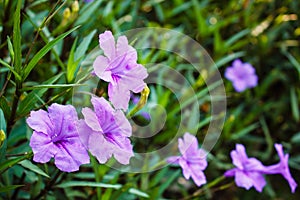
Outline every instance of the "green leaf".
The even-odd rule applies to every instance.
[[[141,197],[148,198],[149,198],[149,195],[146,193],[134,188],[131,188],[127,191],[130,193]]]
[[[300,142],[300,132],[296,133],[295,133],[291,139],[290,141],[295,144],[299,144]]]
[[[74,59],[77,60],[82,58],[85,54],[88,49],[89,46],[96,32],[96,30],[93,30],[90,34],[85,37],[84,38],[80,44],[76,49],[74,56]]]
[[[91,3],[87,4],[86,5],[83,9],[80,10],[79,16],[76,22],[75,21],[75,25],[79,25],[83,24],[91,19],[92,16],[96,11],[103,1],[104,0],[98,0]]]
[[[28,158],[32,157],[33,153],[31,152],[28,153],[24,155],[13,159],[7,160],[6,160],[0,164],[0,174],[1,174],[6,170],[11,167],[26,159],[30,159]]]
[[[8,49],[9,49],[11,60],[12,58],[12,63],[14,63],[14,59],[15,53],[14,52],[12,43],[9,36],[7,36]]]
[[[64,182],[60,184],[56,185],[56,187],[60,188],[77,187],[93,187],[108,188],[119,189],[123,186],[120,184],[114,184],[98,183],[94,182],[80,181],[67,181],[69,182]]]
[[[83,86],[85,84],[44,84],[46,85],[41,84],[43,85],[38,85],[30,87],[26,87],[22,89],[22,91],[31,90],[43,88],[48,88],[46,89],[53,88],[58,88],[73,87]]]
[[[0,189],[0,193],[3,193],[8,192],[17,188],[25,186],[23,185],[10,185],[8,186],[1,186]]]
[[[237,41],[251,32],[249,29],[244,29],[246,30],[243,30],[237,33],[231,37],[227,40],[226,41],[224,44],[225,44],[225,48],[229,48],[231,46]]]
[[[224,57],[223,57],[219,60],[215,62],[215,65],[218,67],[216,68],[221,68],[219,67],[223,66],[229,62],[240,57],[244,56],[246,53],[242,51],[238,52],[235,53],[231,54],[230,54]]]
[[[21,39],[20,20],[20,12],[22,4],[22,0],[18,0],[17,3],[16,9],[14,15],[13,34],[13,40],[14,58],[14,64],[16,72],[19,74],[21,73],[21,68],[22,70],[21,63],[22,59],[21,48]]]
[[[244,136],[250,132],[255,129],[259,126],[258,123],[253,123],[255,124],[252,124],[248,126],[240,131],[236,133],[233,133],[231,137],[232,140],[235,140],[240,138]]]
[[[296,58],[292,56],[289,52],[285,51],[282,52],[285,54],[285,55],[289,60],[294,67],[295,67],[299,74],[300,74],[300,64],[296,59]]]
[[[41,169],[37,166],[33,164],[33,163],[28,160],[24,160],[19,163],[19,164],[25,168],[26,168],[36,173],[46,177],[49,178],[50,178],[48,174],[47,174]]]
[[[24,69],[23,80],[25,80],[28,76],[32,70],[43,56],[51,50],[54,46],[68,35],[80,27],[78,26],[77,26],[72,29],[68,31],[67,32],[62,34],[48,43],[38,52],[35,55]]]
[[[31,92],[19,103],[18,110],[18,116],[22,116],[27,113],[34,108],[36,103],[39,99],[47,90],[47,88],[41,88],[39,91],[35,90]],[[52,84],[58,80],[63,74],[64,73],[62,73],[55,76],[44,82],[44,84]]]
[[[298,101],[295,88],[293,86],[290,91],[291,105],[292,112],[293,116],[297,122],[298,121],[299,121],[300,118],[299,109]]]
[[[72,46],[69,57],[67,67],[67,82],[70,83],[74,81],[75,73],[77,69],[78,65],[79,67],[79,62],[80,60],[75,61],[74,59],[74,55],[75,49],[77,42],[78,38],[76,38]]]
[[[1,59],[0,58],[0,63],[4,66],[6,67],[14,74],[17,81],[21,81],[22,79],[20,75],[19,76],[18,72],[13,69],[13,67],[12,67],[4,61]]]

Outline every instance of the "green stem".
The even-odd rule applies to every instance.
[[[20,97],[22,93],[20,90],[21,90],[21,85],[17,83],[16,88],[15,94],[13,98],[13,102],[12,106],[11,113],[10,117],[7,123],[7,139],[11,131],[13,126],[15,123],[15,119],[18,105]]]

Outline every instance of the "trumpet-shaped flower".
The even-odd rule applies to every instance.
[[[236,167],[225,172],[225,177],[229,177],[234,176],[235,178],[235,182],[237,186],[242,187],[248,190],[249,189],[253,186],[257,191],[261,192],[266,184],[263,174],[265,174],[266,167],[258,160],[255,158],[248,158],[244,146],[240,144],[236,144],[236,150],[231,151],[231,156],[233,163]]]
[[[258,79],[257,75],[255,74],[255,70],[251,64],[247,63],[242,63],[241,60],[238,59],[233,62],[232,66],[228,67],[225,71],[225,77],[232,82],[233,86],[237,92],[241,92],[249,88],[255,87],[257,85]]]
[[[148,75],[146,69],[141,65],[137,63],[137,52],[133,47],[129,45],[126,36],[120,36],[115,44],[115,39],[110,31],[106,31],[99,35],[99,39],[100,47],[103,51],[105,56],[100,55],[96,59],[93,64],[94,70],[96,75],[101,79],[109,83],[108,88],[108,93],[109,99],[113,105],[117,109],[122,109],[127,110],[130,97],[130,91],[137,93],[142,91],[145,86],[144,80]]]
[[[277,151],[280,161],[279,163],[274,165],[268,166],[266,170],[266,174],[281,174],[288,182],[290,186],[292,193],[294,193],[296,189],[297,185],[297,184],[291,175],[288,164],[289,155],[287,154],[284,155],[283,148],[281,144],[275,144],[275,147]]]
[[[178,147],[181,154],[181,156],[173,156],[168,158],[166,162],[172,163],[179,164],[183,170],[183,174],[186,179],[192,178],[197,186],[200,186],[206,183],[206,178],[204,173],[202,171],[206,169],[207,165],[206,157],[205,152],[203,149],[199,149],[198,147],[198,143],[197,138],[189,133],[185,133],[182,140],[180,137],[178,140]]]
[[[110,158],[114,156],[119,163],[124,164],[129,164],[129,160],[133,155],[133,148],[128,137],[130,137],[132,132],[131,126],[129,122],[122,111],[118,110],[115,111],[111,106],[104,98],[92,97],[91,101],[94,107],[94,111],[89,108],[83,108],[82,113],[85,119],[79,121],[78,128],[79,134],[82,141],[85,146],[97,159],[101,164],[105,163]]]
[[[89,156],[87,151],[82,144],[77,131],[76,126],[77,120],[78,120],[76,111],[74,107],[70,105],[65,105],[53,104],[48,108],[48,112],[41,110],[35,111],[31,111],[30,115],[27,119],[27,124],[34,130],[30,140],[30,145],[34,154],[33,161],[43,163],[49,162],[53,156],[55,164],[61,171],[70,172],[79,170],[79,165],[89,163]]]

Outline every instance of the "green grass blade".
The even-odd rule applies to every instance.
[[[56,185],[56,187],[60,188],[77,187],[93,187],[108,188],[119,189],[123,186],[120,184],[112,184],[100,183],[84,181],[67,181],[69,182],[64,182],[60,184]]]
[[[293,88],[295,87],[291,88],[290,93],[291,103],[291,107],[293,116],[296,121],[299,121],[300,118],[299,109],[298,101],[295,88]]]
[[[28,76],[32,70],[43,56],[51,50],[57,43],[63,39],[68,35],[80,27],[78,26],[77,26],[72,29],[62,34],[56,38],[51,41],[47,44],[38,52],[35,55],[24,69],[23,80],[25,80]]]
[[[49,178],[51,177],[47,174],[41,169],[37,166],[33,164],[33,163],[28,160],[22,160],[24,161],[20,162],[20,165],[36,173],[46,177]]]
[[[24,155],[13,159],[7,160],[1,163],[0,166],[0,173],[1,175],[4,171],[13,166],[24,160],[28,159],[34,154],[31,152],[29,153],[28,153]]]
[[[21,73],[21,63],[22,59],[21,48],[21,38],[20,21],[20,13],[22,2],[22,0],[18,0],[16,10],[14,16],[13,34],[13,40],[14,58],[14,64],[16,72],[19,74]]]

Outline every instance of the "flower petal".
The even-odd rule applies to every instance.
[[[231,81],[237,80],[236,79],[236,77],[234,69],[232,67],[228,67],[225,71],[225,78]]]
[[[58,150],[54,144],[52,143],[51,138],[47,135],[41,132],[38,132],[34,131],[31,137],[30,142],[30,147],[32,148],[34,155],[33,159],[35,162],[44,163],[49,162],[52,157],[56,154]]]
[[[99,35],[99,41],[100,47],[104,52],[105,55],[111,60],[116,56],[115,41],[115,40],[113,36],[111,31],[105,31],[105,32]]]
[[[238,92],[242,92],[247,89],[247,83],[245,81],[239,80],[235,80],[233,83],[233,85],[234,89]]]
[[[86,123],[84,120],[79,120],[77,124],[77,127],[79,138],[81,142],[84,146],[87,150],[88,149],[89,137],[90,135],[93,131]]]
[[[53,125],[50,120],[47,112],[43,110],[40,110],[36,111],[31,111],[30,113],[30,117],[28,117],[26,121],[29,126],[33,129],[38,132],[41,132],[45,134],[49,134],[52,132],[53,126]]]
[[[144,81],[143,81],[148,75],[147,71],[145,67],[139,64],[130,64],[127,66],[131,69],[127,71],[126,71],[125,75],[123,75],[120,81],[120,84],[124,85],[123,87],[127,88],[129,90],[133,91],[134,93],[138,93],[142,91],[146,85]]]
[[[128,41],[126,37],[127,36],[121,36],[118,38],[117,45],[117,55],[120,56],[126,55],[126,59],[137,62],[137,53],[135,49],[129,45],[128,46]]]
[[[113,152],[112,145],[112,144],[105,139],[102,133],[92,132],[90,135],[89,139],[89,143],[88,148],[91,153],[96,157],[99,162],[99,163],[103,164],[106,163],[109,158],[111,158]]]
[[[191,175],[191,171],[189,166],[187,162],[182,158],[180,158],[179,161],[179,165],[181,166],[183,174],[185,178],[186,179],[188,180],[189,179]]]
[[[128,108],[128,107],[130,96],[130,92],[126,87],[125,85],[118,84],[114,85],[110,83],[108,86],[108,93],[109,99],[113,105],[114,105],[115,109],[123,109],[125,112]]]
[[[241,144],[236,144],[236,150],[231,151],[231,154],[230,154],[234,165],[240,169],[243,169],[243,163],[248,160],[248,157],[246,153],[245,147]]]
[[[253,183],[251,178],[249,177],[243,172],[239,170],[237,170],[235,174],[235,181],[237,185],[237,186],[242,187],[248,190],[253,186]]]
[[[122,111],[118,110],[114,113],[115,122],[118,127],[118,131],[122,133],[123,136],[130,137],[132,134],[132,128],[128,120]]]
[[[132,145],[131,144],[129,139],[125,137],[118,137],[116,142],[117,142],[118,145],[114,145],[111,147],[115,150],[113,150],[113,154],[116,160],[122,164],[126,165],[130,163],[129,162],[130,158],[134,156],[133,149]]]
[[[70,105],[60,105],[55,103],[48,107],[49,117],[50,119],[53,124],[55,124],[53,132],[51,132],[51,137],[54,136],[58,138],[56,140],[62,139],[68,137],[78,136],[78,134],[76,126],[77,120],[78,120],[76,111],[74,107]]]
[[[168,157],[166,161],[171,164],[179,164],[179,160],[180,156],[170,156],[172,157]]]
[[[263,189],[266,184],[265,178],[264,177],[261,173],[255,172],[250,172],[252,173],[248,173],[249,178],[253,180],[252,181],[253,185],[258,192],[262,192]]]
[[[238,169],[236,168],[232,168],[234,169],[227,170],[224,174],[225,177],[230,177],[235,176],[235,174]]]
[[[109,68],[109,60],[105,57],[101,55],[99,55],[95,60],[93,64],[94,71],[97,76],[101,79],[107,82],[109,82],[113,81],[110,69]]]
[[[67,172],[71,172],[79,170],[79,166],[83,164],[88,164],[90,159],[88,154],[86,150],[82,144],[79,141],[79,137],[77,142],[63,142],[63,141],[57,144],[59,150],[55,156],[55,165],[61,170]]]
[[[86,123],[92,130],[100,132],[103,132],[102,128],[101,128],[96,114],[89,108],[83,108],[82,111],[82,113],[84,117]]]
[[[197,186],[200,186],[206,183],[206,178],[203,172],[204,169],[203,169],[201,165],[195,164],[190,164],[191,176]]]

